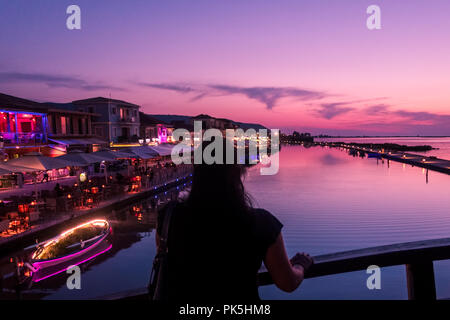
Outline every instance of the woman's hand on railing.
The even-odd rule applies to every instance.
[[[313,265],[314,261],[312,257],[308,254],[301,252],[303,253],[298,253],[293,257],[290,260],[291,264],[294,266],[301,266],[305,272]]]

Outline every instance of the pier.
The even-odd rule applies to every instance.
[[[374,157],[382,158],[423,168],[433,171],[439,172],[450,175],[450,161],[432,156],[428,156],[395,151],[381,150],[373,149],[369,148],[357,147],[351,144],[339,143],[326,142],[322,142],[317,145],[345,149],[350,151],[348,152],[353,152]]]

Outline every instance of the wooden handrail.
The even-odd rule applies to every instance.
[[[450,259],[450,238],[438,239],[404,243],[374,247],[323,255],[314,257],[315,263],[305,274],[305,278],[311,278],[342,273],[365,270],[372,265],[376,265],[380,267],[384,267],[400,265],[406,265],[408,292],[409,299],[436,299],[436,293],[434,279],[433,261],[440,260]],[[268,271],[263,271],[258,274],[258,286],[274,284]]]

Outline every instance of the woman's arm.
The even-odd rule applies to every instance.
[[[291,292],[298,288],[304,278],[304,268],[300,265],[292,265],[287,255],[282,235],[280,233],[275,242],[268,248],[264,262],[276,286],[280,289],[287,292]],[[312,265],[312,259],[306,256],[306,259],[310,259]]]

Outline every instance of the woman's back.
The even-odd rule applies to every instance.
[[[242,300],[254,300],[258,299],[256,276],[268,248],[276,239],[280,233],[282,226],[280,222],[267,211],[259,209],[251,209],[247,212],[223,212],[219,207],[206,212],[195,211],[186,203],[178,203],[172,213],[168,238],[169,294],[169,299],[177,301],[219,301]],[[161,210],[158,221],[159,230],[167,207]]]
[[[286,253],[281,233],[282,224],[267,211],[253,208],[242,181],[247,166],[237,161],[238,152],[232,142],[225,140],[223,146],[227,145],[219,163],[208,164],[204,163],[194,165],[192,185],[187,201],[176,204],[171,215],[169,233],[167,239],[167,264],[168,270],[167,279],[168,299],[172,301],[195,302],[214,302],[258,300],[256,277],[262,262],[264,261],[277,286],[285,290],[294,290],[303,279],[304,266],[293,266]],[[165,214],[172,206],[168,206],[159,213],[158,221],[157,240],[158,248]],[[301,256],[296,259],[305,265],[311,264],[311,258]],[[227,154],[234,158],[234,164],[229,164]],[[205,151],[209,144],[204,141],[201,148]],[[250,158],[246,156],[246,164]]]

